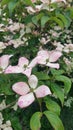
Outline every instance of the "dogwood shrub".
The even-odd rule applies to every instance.
[[[73,19],[73,10],[72,6],[68,4],[66,0],[10,0],[12,1],[6,0],[1,0],[0,18],[1,22],[0,25],[0,32],[1,34],[0,39],[0,80],[1,84],[0,89],[1,104],[4,99],[6,104],[4,108],[1,108],[2,113],[4,113],[5,120],[11,120],[12,126],[14,130],[19,130],[24,129],[28,130],[28,126],[30,130],[39,130],[43,128],[42,123],[42,119],[46,118],[54,129],[55,130],[64,130],[64,126],[60,117],[61,108],[64,106],[64,103],[67,98],[68,94],[70,91],[73,80],[72,81],[73,59],[73,46],[72,39],[73,33],[72,35],[73,27],[72,29]],[[23,126],[23,119],[25,124],[27,124]],[[30,124],[28,121],[30,117]],[[25,120],[27,116],[27,121]]]

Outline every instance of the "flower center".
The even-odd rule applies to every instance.
[[[46,59],[46,65],[49,61],[49,59]]]
[[[34,89],[32,88],[30,88],[30,92],[34,92]]]
[[[24,66],[25,70],[27,67],[26,63]]]

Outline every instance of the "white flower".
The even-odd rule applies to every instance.
[[[37,88],[38,82],[38,80],[36,76],[35,75],[31,75],[28,80],[29,85],[25,82],[19,82],[15,83],[12,87],[13,91],[20,95],[21,95],[18,100],[18,103],[17,103],[19,107],[24,108],[28,106],[34,102],[35,98],[36,95],[36,98],[41,98],[46,96],[50,94],[51,94],[51,92],[48,86],[44,85],[42,85],[38,87]],[[35,97],[34,95],[35,93]]]

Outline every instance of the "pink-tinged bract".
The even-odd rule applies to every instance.
[[[21,73],[27,76],[29,78],[31,74],[32,68],[28,68],[28,67]]]
[[[25,57],[20,57],[18,62],[18,66],[23,67],[28,66],[29,62],[29,60]]]
[[[34,91],[37,98],[41,98],[51,94],[51,92],[49,88],[47,87],[49,86],[43,85],[40,86],[35,90]]]
[[[8,66],[9,62],[9,60],[12,55],[4,55],[0,57],[0,66],[3,70],[4,69]]]
[[[42,59],[44,57],[48,58],[49,54],[47,50],[40,50],[37,55],[38,56],[42,56]]]
[[[31,0],[32,3],[34,3],[38,0]]]
[[[20,68],[20,67],[16,65],[17,66],[12,66],[10,65],[6,68],[5,73],[9,74],[10,73],[22,73],[23,72],[23,68]]]
[[[62,53],[58,51],[50,51],[49,56],[49,62],[56,62],[62,55]]]
[[[33,89],[37,87],[38,81],[37,77],[35,75],[31,75],[28,80],[28,82],[31,88],[33,88]]]
[[[60,65],[57,63],[49,63],[49,62],[45,65],[52,68],[54,68],[59,69]]]
[[[26,108],[27,107],[34,102],[35,98],[33,94],[34,93],[29,93],[29,94],[22,96],[19,97],[18,102],[19,103],[17,103],[20,108]]]
[[[38,63],[38,57],[35,57],[30,63],[28,66],[28,67],[32,68],[36,66]]]
[[[49,58],[49,54],[47,50],[43,50],[39,51],[37,55],[38,59],[38,64],[42,64],[45,65],[46,64],[46,60]]]
[[[12,87],[13,91],[20,95],[26,95],[30,90],[29,85],[28,87],[27,83],[23,82],[19,82],[15,83]]]

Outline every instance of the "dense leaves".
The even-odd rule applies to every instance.
[[[44,113],[47,118],[48,119],[55,130],[64,130],[63,124],[62,123],[59,117],[53,112],[49,111],[45,111]]]
[[[11,120],[12,128],[15,130],[23,130],[21,129],[32,130],[46,130],[48,129],[44,119],[46,118],[48,125],[52,127],[56,130],[64,130],[63,124],[60,118],[61,116],[65,125],[65,119],[63,119],[61,111],[65,105],[70,108],[72,101],[68,100],[69,96],[73,96],[72,91],[73,91],[71,87],[73,84],[73,9],[72,2],[70,6],[70,4],[63,0],[53,2],[53,0],[50,1],[50,3],[46,0],[8,0],[1,0],[0,19],[0,110],[2,111],[4,119],[3,124],[7,120]],[[23,109],[19,108],[17,104],[19,97],[17,92],[22,93],[20,97],[24,100],[19,101],[19,106],[27,104],[28,108],[24,107]],[[19,81],[19,89],[16,85],[14,93],[11,87]],[[2,57],[4,55],[11,55],[13,56],[7,60]],[[27,88],[20,83],[25,82],[29,87],[29,91],[27,91]],[[34,95],[32,96],[35,100],[33,104],[30,103],[32,100],[29,95]],[[66,130],[72,130],[73,128],[67,128],[67,124],[65,127]],[[37,78],[31,78],[31,75],[35,75],[33,76]],[[23,94],[23,86],[25,91]],[[43,86],[40,89],[39,86]],[[28,127],[30,123],[30,128]]]

